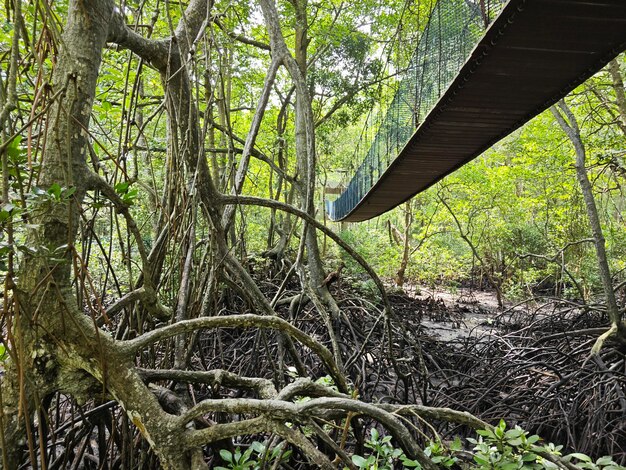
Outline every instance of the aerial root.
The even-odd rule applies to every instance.
[[[367,456],[370,451],[362,446],[372,426],[390,435],[386,425],[362,410],[322,408],[320,400],[340,399],[350,403],[368,404],[396,417],[421,449],[432,439],[474,434],[472,429],[504,418],[509,426],[517,425],[550,441],[567,446],[564,452],[578,451],[592,456],[611,455],[618,464],[626,464],[626,436],[623,430],[626,355],[607,341],[591,361],[588,353],[605,321],[602,310],[549,301],[537,307],[520,307],[498,317],[491,325],[481,325],[484,336],[461,334],[455,339],[441,340],[422,327],[422,317],[457,328],[463,315],[486,318],[485,312],[473,304],[441,305],[396,293],[390,295],[396,316],[402,323],[384,321],[384,307],[350,284],[358,282],[347,278],[341,287],[330,286],[343,313],[338,325],[339,345],[343,353],[348,394],[332,389],[338,385],[321,361],[317,351],[296,338],[294,345],[307,373],[304,377],[282,345],[278,329],[258,327],[283,324],[278,320],[244,316],[249,327],[238,328],[236,318],[188,325],[221,326],[200,331],[189,371],[172,370],[166,351],[171,329],[130,344],[146,368],[139,371],[144,381],[170,388],[173,382],[187,385],[196,403],[235,405],[232,400],[281,402],[302,411],[301,399],[313,401],[300,423],[293,418],[291,432],[275,423],[270,413],[195,408],[191,420],[197,425],[188,444],[205,448],[205,454],[217,458],[217,447],[205,444],[227,436],[230,447],[245,446],[256,439],[276,446],[276,439],[291,443],[295,461],[310,462],[315,459],[324,465],[336,458],[350,468],[346,458],[353,454]],[[119,406],[107,405],[107,409],[99,412],[103,425],[93,426],[93,420],[77,420],[76,403],[57,395],[49,408],[48,421],[51,435],[57,436],[58,454],[80,447],[87,435],[87,453],[107,452],[100,459],[131,465],[121,457],[141,453],[149,464],[157,461]],[[324,346],[329,344],[326,328],[320,323],[313,304],[303,303],[294,308],[292,326]],[[282,284],[279,271],[254,269],[264,277],[258,282],[266,298],[272,298]],[[228,311],[246,312],[246,301],[233,294]],[[290,297],[302,291],[295,278],[285,285],[283,295]],[[404,330],[410,331],[424,353],[425,367],[411,338],[406,338]],[[279,316],[290,318],[289,305],[277,306]],[[82,408],[80,416],[91,416],[89,406],[98,407],[98,402]],[[212,423],[204,429],[199,421]]]

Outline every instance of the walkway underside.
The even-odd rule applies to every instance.
[[[472,159],[566,95],[626,48],[626,0],[511,0],[488,30],[448,89],[411,138],[397,158],[357,206],[342,220],[357,222],[380,215],[414,196]]]

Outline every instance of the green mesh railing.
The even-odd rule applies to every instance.
[[[437,0],[408,68],[401,74],[397,90],[391,103],[386,112],[379,109],[370,112],[355,151],[354,159],[364,159],[342,194],[335,201],[326,201],[326,212],[332,220],[342,220],[355,208],[397,156],[452,81],[491,22],[501,10],[508,0]]]

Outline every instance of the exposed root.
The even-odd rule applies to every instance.
[[[375,426],[397,436],[395,442],[417,456],[426,439],[468,434],[502,418],[554,442],[567,445],[565,451],[578,451],[594,456],[611,455],[617,463],[626,464],[626,354],[619,342],[615,347],[612,336],[607,334],[602,348],[590,359],[589,351],[600,326],[606,323],[601,310],[554,302],[506,311],[489,325],[453,340],[442,341],[420,325],[423,317],[455,329],[470,323],[464,314],[486,317],[477,306],[449,305],[431,299],[421,300],[396,292],[389,296],[396,318],[388,319],[382,306],[355,287],[360,280],[350,279],[331,287],[343,314],[336,325],[338,348],[344,362],[346,383],[338,385],[310,341],[329,347],[331,339],[312,302],[276,303],[277,313],[300,331],[289,351],[278,329],[238,328],[236,319],[282,326],[284,320],[240,314],[249,308],[245,298],[230,294],[223,315],[192,321],[220,327],[202,330],[190,358],[192,371],[172,370],[168,351],[173,341],[164,333],[183,326],[155,330],[153,340],[128,340],[139,354],[141,378],[164,391],[183,384],[193,401],[178,419],[180,423],[195,424],[192,443],[204,443],[204,457],[210,465],[220,465],[219,449],[231,449],[258,440],[274,446],[281,442],[295,449],[290,461],[291,468],[308,468],[313,460],[328,468],[332,461],[351,467],[351,453],[367,454],[362,445],[368,428]],[[57,395],[49,405],[46,433],[56,439],[48,454],[49,468],[62,467],[64,461],[110,462],[109,468],[158,468],[158,461],[120,408],[111,401],[99,406],[98,401],[82,406]],[[271,261],[260,261],[267,265],[253,267],[262,280],[257,281],[266,297],[297,298],[301,291],[296,277],[284,283],[279,269],[273,277]],[[292,355],[297,354],[301,363],[297,367]],[[337,385],[349,394],[332,390]],[[280,422],[294,423],[289,429]]]

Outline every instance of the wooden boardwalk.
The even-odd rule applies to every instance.
[[[477,156],[563,97],[603,67],[619,53],[626,49],[626,0],[510,0],[482,38],[457,76],[393,162],[362,200],[341,220],[355,222],[370,219],[391,209],[424,190]]]

